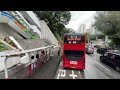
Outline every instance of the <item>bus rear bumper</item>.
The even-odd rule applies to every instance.
[[[64,68],[73,69],[77,69],[81,70],[85,69],[85,66],[75,66],[77,67],[68,65],[63,65]]]

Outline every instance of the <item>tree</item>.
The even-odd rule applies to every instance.
[[[111,39],[112,43],[116,44],[114,45],[119,45],[120,43],[120,11],[105,11],[101,12],[98,12],[96,16],[94,17],[95,19],[95,23],[93,25],[95,28],[96,29],[100,31],[105,35],[109,35],[107,36]]]
[[[89,33],[85,33],[86,37],[86,42],[89,43],[90,43],[90,41],[91,35]]]
[[[69,34],[70,33],[76,33],[76,31],[75,30],[71,28],[67,28]]]
[[[34,13],[36,13],[41,20],[45,20],[45,21],[53,33],[54,35],[54,33],[58,33],[60,37],[62,36],[61,32],[65,32],[61,30],[66,30],[64,28],[66,27],[63,25],[67,25],[69,22],[71,18],[71,13],[68,11],[34,11]]]

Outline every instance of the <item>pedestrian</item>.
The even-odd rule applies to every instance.
[[[58,48],[59,48],[58,52],[58,56],[60,56],[61,46],[60,48],[60,43],[58,41]]]
[[[41,57],[43,63],[45,63],[46,62],[45,57],[46,59],[45,55],[45,51],[43,50],[41,50],[41,55],[42,59]]]
[[[45,55],[45,51],[43,50],[41,51],[42,55]]]
[[[58,56],[60,56],[60,47],[58,51]]]

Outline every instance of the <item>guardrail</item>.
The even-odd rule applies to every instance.
[[[50,52],[48,53],[51,54],[53,53],[52,49],[57,48],[57,46],[51,45],[52,46],[48,46],[34,49],[27,50],[14,53],[6,54],[1,56],[1,57],[5,57],[4,62],[4,67],[5,79],[8,79],[8,74],[7,61],[8,58],[13,57],[19,56],[23,55],[28,54],[27,60],[28,58],[29,61],[29,73],[30,77],[32,74],[32,69],[31,64],[32,66],[32,60],[30,56],[30,53],[33,52],[37,51],[37,52],[45,49],[49,49]],[[45,53],[46,53],[46,52],[45,51]]]

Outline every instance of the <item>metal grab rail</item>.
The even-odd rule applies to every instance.
[[[9,78],[8,77],[7,63],[7,59],[10,57],[14,57],[22,55],[25,55],[27,53],[28,54],[28,58],[27,59],[29,60],[30,64],[29,63],[30,67],[30,73],[29,71],[30,75],[32,74],[31,70],[33,69],[31,69],[32,59],[30,57],[30,52],[38,51],[49,48],[50,50],[50,48],[53,49],[57,47],[58,46],[51,45],[49,46],[39,48],[33,49],[22,51],[15,53],[8,54],[2,55],[1,56],[1,57],[5,57],[4,64],[4,69],[5,75],[5,79]],[[51,53],[50,51],[49,53]]]

